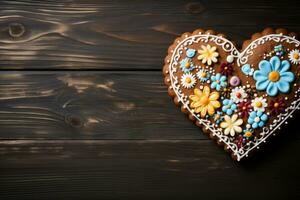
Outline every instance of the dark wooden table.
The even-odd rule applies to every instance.
[[[161,70],[167,48],[179,34],[199,28],[212,29],[225,34],[239,45],[253,33],[261,31],[266,26],[287,28],[300,34],[300,6],[299,1],[250,0],[246,1],[225,1],[217,0],[189,1],[169,0],[165,1],[151,0],[106,0],[100,1],[58,0],[38,1],[25,0],[21,1],[0,1],[0,117],[0,199],[182,199],[300,199],[300,155],[299,114],[281,134],[255,156],[241,163],[234,162],[225,152],[211,141],[176,108],[167,94],[163,81]]]

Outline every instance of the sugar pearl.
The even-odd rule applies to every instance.
[[[227,56],[226,60],[228,63],[232,63],[234,61],[234,57],[232,55],[228,55],[230,56]]]
[[[231,77],[230,81],[229,81],[231,86],[238,86],[240,84],[240,80],[239,77],[235,76]]]

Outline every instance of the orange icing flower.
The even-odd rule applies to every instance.
[[[219,101],[218,102],[219,95],[220,97],[219,92],[213,91],[215,92],[210,92],[210,88],[208,86],[204,86],[204,87],[203,91],[202,91],[198,89],[194,89],[194,94],[189,96],[189,98],[192,102],[190,103],[190,107],[194,109],[195,113],[200,113],[201,117],[203,118],[205,117],[207,113],[211,116],[215,113],[215,108],[219,108],[221,105]]]

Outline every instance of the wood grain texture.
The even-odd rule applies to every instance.
[[[145,199],[261,199],[299,199],[300,184],[296,184],[300,177],[298,172],[300,160],[299,156],[294,156],[289,152],[298,152],[299,140],[282,139],[288,143],[281,148],[269,148],[246,163],[236,163],[221,149],[211,147],[213,142],[209,141],[104,141],[87,140],[81,141],[27,141],[22,140],[13,142],[7,141],[2,141],[0,151],[1,155],[0,166],[1,179],[0,184],[0,199]],[[283,141],[278,139],[277,145]]]
[[[0,72],[0,127],[5,131],[1,132],[0,138],[5,139],[31,138],[56,139],[78,139],[83,138],[106,139],[194,139],[206,138],[199,129],[177,108],[167,94],[167,90],[162,81],[162,76],[160,72]]]
[[[198,28],[214,29],[227,35],[239,44],[244,40],[249,38],[253,33],[260,31],[267,26],[277,27],[282,26],[296,32],[300,32],[298,19],[300,15],[298,11],[300,7],[297,1],[287,3],[283,1],[277,2],[271,1],[222,1],[218,0],[188,1],[176,1],[172,0],[160,1],[150,0],[140,1],[136,0],[100,1],[68,1],[38,1],[25,0],[21,1],[0,1],[0,69],[7,69],[133,69],[153,69],[160,70],[163,64],[163,59],[166,54],[167,48],[178,35],[186,31],[190,32]]]

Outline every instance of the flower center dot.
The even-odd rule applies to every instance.
[[[212,58],[212,53],[209,51],[208,50],[206,55],[208,55],[206,56],[210,58],[211,56]]]
[[[240,98],[241,97],[241,93],[239,92],[237,92],[236,95],[237,98]]]
[[[262,106],[262,102],[258,101],[260,102],[256,102],[255,105],[256,107],[261,108]]]
[[[260,118],[259,117],[255,117],[254,121],[257,122],[261,121],[260,120]]]
[[[206,105],[210,102],[209,101],[208,97],[204,96],[200,98],[200,102],[202,105]]]
[[[186,63],[185,64],[185,68],[189,68],[190,67],[190,63],[188,62]]]
[[[250,131],[246,131],[248,132],[245,132],[245,136],[248,137],[250,137],[252,135]]]
[[[300,55],[299,57],[299,53],[298,55],[297,53],[293,55],[294,60],[295,59],[299,59]]]
[[[269,75],[269,77],[268,77],[270,81],[275,82],[276,82],[280,79],[280,75],[278,71],[272,71]]]
[[[191,78],[187,77],[189,78],[186,78],[186,83],[191,83],[192,82]]]

